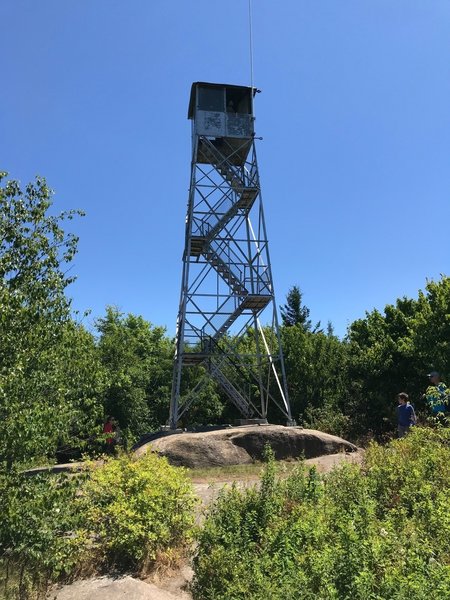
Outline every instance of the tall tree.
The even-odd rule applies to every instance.
[[[108,307],[105,317],[98,319],[96,325],[100,335],[98,344],[101,360],[108,373],[108,382],[104,404],[106,412],[114,416],[131,441],[157,428],[166,421],[168,415],[173,361],[173,347],[170,339],[166,337],[164,327],[154,326],[142,317],[131,314],[125,315],[114,307]]]
[[[318,409],[322,411],[326,409],[338,413],[343,412],[347,381],[347,372],[346,368],[347,354],[347,346],[335,336],[329,336],[320,331],[316,333],[303,331],[300,327],[287,327],[282,329],[282,339],[289,393],[293,412],[296,419],[304,422],[306,413]]]
[[[317,332],[320,328],[320,320],[312,329],[312,323],[309,317],[310,315],[310,309],[306,306],[302,304],[302,300],[303,294],[298,286],[294,285],[289,291],[286,297],[286,303],[280,307],[283,326],[292,326],[299,325],[305,331],[310,331]]]
[[[302,305],[302,298],[303,294],[298,286],[294,285],[288,292],[286,298],[286,303],[280,307],[283,325],[288,326],[300,325],[305,331],[311,330],[311,320],[309,319],[310,311],[308,307]]]
[[[0,462],[10,467],[16,462],[23,463],[43,454],[53,453],[61,439],[69,439],[74,431],[74,423],[79,420],[82,411],[84,425],[92,425],[96,414],[95,401],[79,410],[83,394],[74,395],[64,373],[73,354],[75,340],[79,331],[67,329],[71,325],[70,301],[64,292],[74,278],[67,275],[68,267],[77,250],[77,237],[63,230],[62,223],[73,218],[79,211],[64,212],[57,216],[50,215],[52,193],[43,178],[39,177],[22,190],[18,181],[4,181],[7,174],[0,175],[0,440]]]
[[[328,320],[327,325],[326,331],[326,335],[329,337],[333,337],[334,335],[334,327],[331,320]]]

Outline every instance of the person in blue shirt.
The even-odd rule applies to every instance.
[[[397,395],[398,403],[397,409],[398,429],[398,437],[403,438],[409,431],[410,427],[416,423],[416,417],[415,412],[413,406],[409,403],[409,399],[408,394],[402,392]]]

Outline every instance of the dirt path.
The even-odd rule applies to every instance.
[[[193,479],[193,486],[197,495],[201,501],[201,508],[205,508],[215,500],[222,489],[227,486],[231,486],[234,483],[240,488],[244,489],[248,487],[253,487],[259,480],[259,475],[253,475],[243,478],[239,476],[225,479],[216,479],[208,481],[198,480]],[[325,473],[330,471],[336,466],[344,462],[360,464],[364,453],[362,449],[352,453],[343,453],[327,455],[309,459],[304,461],[305,465],[310,467],[315,465],[319,473]]]

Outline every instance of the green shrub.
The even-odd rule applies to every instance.
[[[201,600],[280,599],[360,600],[450,598],[450,522],[448,502],[450,485],[450,435],[448,431],[415,429],[406,439],[395,441],[385,447],[373,445],[368,451],[363,467],[346,464],[323,477],[303,466],[285,480],[273,481],[271,485],[263,484],[259,490],[224,492],[210,512],[199,536],[199,546],[195,561],[194,598]]]
[[[86,508],[86,519],[88,530],[94,534],[101,561],[106,565],[126,569],[139,570],[162,554],[166,554],[175,548],[180,549],[190,542],[194,518],[194,497],[189,483],[182,469],[170,466],[166,459],[149,452],[141,458],[130,458],[124,455],[116,459],[110,459],[101,468],[93,467],[83,489],[84,501]]]
[[[180,555],[191,542],[194,516],[192,492],[184,472],[169,465],[166,460],[150,453],[139,459],[123,456],[109,459],[101,466],[88,462],[84,471],[78,475],[44,474],[31,477],[10,473],[0,476],[0,597],[15,598],[30,598],[44,594],[50,583],[88,573],[100,572],[112,566],[117,571],[130,570],[136,572],[151,567],[161,559],[166,564]]]
[[[87,548],[86,532],[83,528],[84,515],[75,509],[76,491],[80,481],[63,474],[53,475],[44,474],[28,477],[10,472],[0,477],[0,509],[2,517],[0,521],[0,588],[13,597],[27,598],[33,592],[45,591],[48,583],[73,573],[82,562]]]
[[[326,402],[322,407],[310,407],[306,409],[303,421],[304,426],[308,428],[314,429],[345,438],[348,437],[350,425],[350,418],[342,413],[342,411],[331,403]]]

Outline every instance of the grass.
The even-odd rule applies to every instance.
[[[258,480],[260,478],[264,465],[262,461],[254,461],[253,463],[247,464],[216,467],[187,469],[187,474],[190,480],[194,483],[204,483],[227,482],[235,480],[246,481]],[[297,465],[305,459],[302,458],[277,461],[277,466],[278,472],[281,478],[286,477],[291,474]],[[319,473],[330,471],[336,463],[331,462],[327,463],[327,455],[323,455],[315,458],[307,459],[305,462],[307,466],[311,466],[315,465]],[[342,460],[348,459],[351,462],[361,462],[362,453],[347,454],[342,451]],[[331,460],[336,455],[330,455]]]
[[[195,483],[229,481],[234,479],[245,480],[259,480],[264,464],[260,461],[256,461],[249,464],[202,468],[187,469],[187,476]],[[286,475],[293,470],[299,461],[297,460],[277,461],[278,468],[281,475]]]

